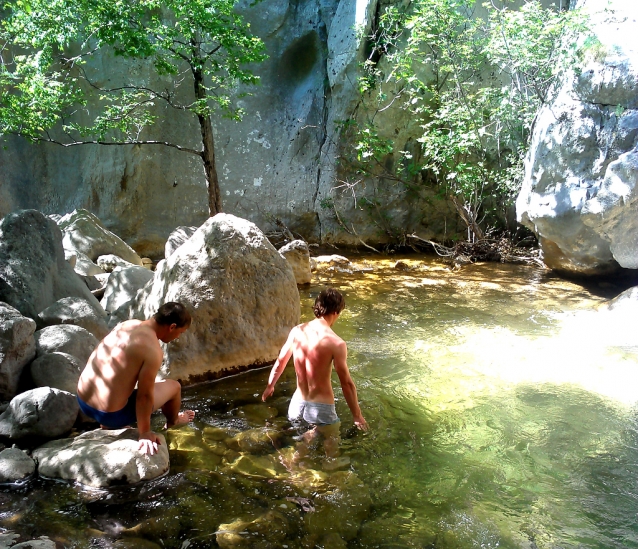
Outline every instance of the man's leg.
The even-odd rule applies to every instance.
[[[316,428],[323,437],[323,444],[326,455],[329,458],[334,458],[339,456],[340,430],[340,422],[323,426],[319,426]]]
[[[175,380],[167,379],[154,384],[154,410],[161,409],[166,417],[166,428],[192,421],[195,415],[194,411],[186,410],[180,413],[181,401],[181,385]]]

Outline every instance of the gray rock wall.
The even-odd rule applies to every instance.
[[[579,3],[591,14],[591,27],[600,43],[593,42],[585,51],[585,63],[580,73],[567,75],[555,100],[539,113],[527,162],[525,180],[517,202],[518,219],[537,233],[542,247],[545,263],[553,269],[577,275],[598,275],[615,271],[621,268],[638,269],[638,42],[635,36],[638,25],[638,13],[634,6],[621,0],[585,0]]]

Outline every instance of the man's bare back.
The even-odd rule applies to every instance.
[[[153,368],[157,363],[161,365],[163,354],[158,339],[153,330],[138,320],[130,320],[120,324],[103,339],[91,355],[78,383],[78,394],[82,400],[94,408],[107,412],[116,412],[124,407],[138,380],[141,368],[145,366]]]
[[[120,428],[137,421],[141,450],[153,454],[160,442],[159,437],[151,431],[150,420],[152,412],[160,408],[166,417],[166,427],[189,422],[194,418],[194,412],[189,410],[180,412],[181,400],[181,387],[178,381],[167,379],[156,383],[156,378],[163,360],[163,354],[159,341],[167,343],[176,339],[190,327],[191,317],[182,304],[170,302],[161,306],[157,313],[145,321],[132,320],[121,323],[103,339],[91,355],[79,379],[77,394],[81,410],[107,428]]]
[[[334,395],[331,382],[331,374],[333,365],[339,377],[344,396],[353,416],[354,424],[362,430],[367,430],[368,426],[361,413],[357,398],[356,387],[350,375],[347,364],[347,347],[345,342],[335,334],[331,327],[336,321],[345,303],[340,293],[333,289],[329,289],[322,292],[315,303],[315,319],[307,323],[298,325],[292,329],[271,371],[268,384],[262,396],[263,402],[272,395],[276,383],[283,372],[290,358],[293,358],[297,379],[297,390],[304,402],[322,405],[334,405]],[[339,303],[332,303],[335,299]]]

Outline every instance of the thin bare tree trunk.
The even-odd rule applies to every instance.
[[[204,165],[207,182],[209,214],[211,217],[222,211],[221,196],[216,168],[213,128],[210,116],[198,114],[198,117],[202,138],[203,149],[201,155]],[[203,73],[198,70],[194,70],[194,79],[195,95],[198,100],[206,99],[207,95],[206,89],[204,83]]]

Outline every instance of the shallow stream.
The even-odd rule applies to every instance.
[[[470,265],[457,272],[430,258],[411,256],[395,269],[396,259],[357,259],[361,272],[331,271],[318,276],[311,287],[301,290],[303,319],[310,320],[313,298],[328,283],[345,294],[348,306],[333,329],[348,342],[350,367],[370,432],[357,433],[341,391],[336,391],[342,438],[340,460],[324,460],[320,447],[299,463],[292,460],[297,443],[285,413],[294,388],[294,371],[290,365],[267,404],[260,403],[269,368],[185,389],[185,404],[198,412],[193,425],[169,431],[171,469],[168,476],[137,486],[95,492],[60,482],[39,480],[23,491],[0,491],[0,528],[33,537],[47,535],[62,547],[193,548],[197,547],[320,548],[638,548],[638,335],[632,343],[633,325],[606,326],[592,310],[621,290],[610,285],[587,288],[529,267],[494,264]]]

